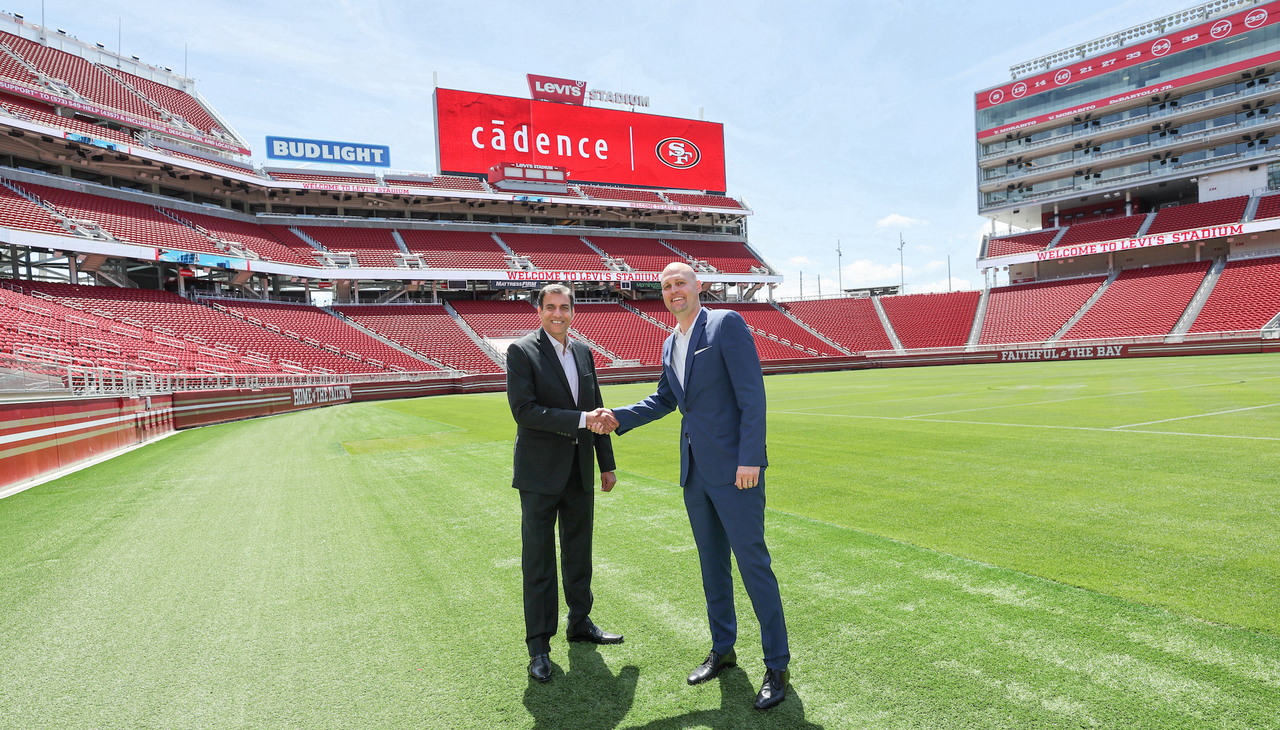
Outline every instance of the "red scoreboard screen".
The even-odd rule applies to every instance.
[[[725,191],[723,124],[446,89],[435,90],[436,129],[440,170],[443,174],[484,174],[500,163],[527,163],[567,168],[570,183],[592,183],[700,190],[721,193]]]

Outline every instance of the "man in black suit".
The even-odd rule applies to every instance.
[[[513,487],[519,490],[522,510],[522,565],[526,640],[531,660],[527,671],[538,682],[550,681],[549,639],[556,634],[559,619],[555,559],[555,524],[559,520],[564,592],[568,609],[567,640],[607,644],[622,643],[623,636],[602,631],[590,619],[593,597],[590,587],[594,473],[593,458],[599,461],[602,491],[609,492],[617,481],[610,437],[588,429],[603,420],[601,395],[590,348],[567,337],[573,314],[573,292],[565,286],[552,284],[541,289],[537,301],[542,327],[511,344],[507,352],[507,391],[511,412],[518,426],[514,452]]]

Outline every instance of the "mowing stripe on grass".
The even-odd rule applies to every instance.
[[[1117,429],[1125,429],[1134,426],[1151,425],[1159,423],[1220,415],[1280,406],[1280,402],[1268,404],[1239,408],[1208,413],[1177,417],[1126,425],[1111,427]]]

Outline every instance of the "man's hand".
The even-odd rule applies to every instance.
[[[744,466],[740,465],[737,469],[736,480],[736,486],[740,489],[747,489],[754,488],[758,483],[760,468],[759,466]]]
[[[601,472],[601,488],[602,492],[610,492],[617,482],[617,478],[614,472],[611,471],[607,472]]]
[[[610,409],[600,408],[587,414],[587,427],[596,434],[607,434],[611,433],[618,428],[619,423]]]

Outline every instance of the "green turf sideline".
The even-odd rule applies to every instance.
[[[1142,593],[1118,579],[1135,572],[1157,586],[1183,581],[1198,561],[1242,580],[1205,584],[1200,607],[1256,615],[1269,605],[1276,511],[1249,475],[1275,465],[1255,442],[1219,440],[1190,452],[1184,440],[1147,436],[1158,454],[1183,460],[1160,466],[1167,478],[1089,486],[1159,460],[1108,434],[1050,438],[1045,430],[983,432],[970,425],[772,416],[768,529],[791,626],[795,698],[763,716],[748,707],[761,673],[757,628],[745,602],[740,607],[742,669],[693,689],[682,678],[708,647],[696,559],[675,480],[674,418],[617,439],[623,481],[597,501],[596,619],[629,637],[620,647],[552,646],[557,680],[544,688],[525,679],[519,592],[518,501],[509,481],[512,427],[502,393],[342,406],[190,431],[0,502],[0,590],[9,599],[0,618],[1,720],[15,727],[537,727],[628,728],[1277,727],[1280,644],[1274,636],[1212,624],[1110,595],[1037,578],[1027,566],[1079,573]],[[1031,397],[1078,385],[1127,391],[1134,378],[1197,380],[1194,363],[1175,371],[1086,368],[934,368],[930,379],[908,371],[769,378],[771,406],[795,399],[856,409],[875,399],[918,404],[982,392],[1028,404],[1027,422],[1043,416]],[[1160,417],[1223,409],[1210,403],[1276,395],[1254,391],[1146,405]],[[1221,431],[1273,427],[1264,410],[1227,415]],[[1055,466],[1085,473],[1049,490],[1025,486]],[[1273,361],[1213,358],[1247,386],[1249,370]],[[1233,488],[1252,500],[1229,514],[1205,516]],[[1064,414],[1095,424],[1138,412],[1132,402],[1106,413]],[[652,386],[617,386],[605,398],[616,405]],[[1245,534],[1214,544],[1230,523]],[[856,423],[833,433],[831,420]]]

